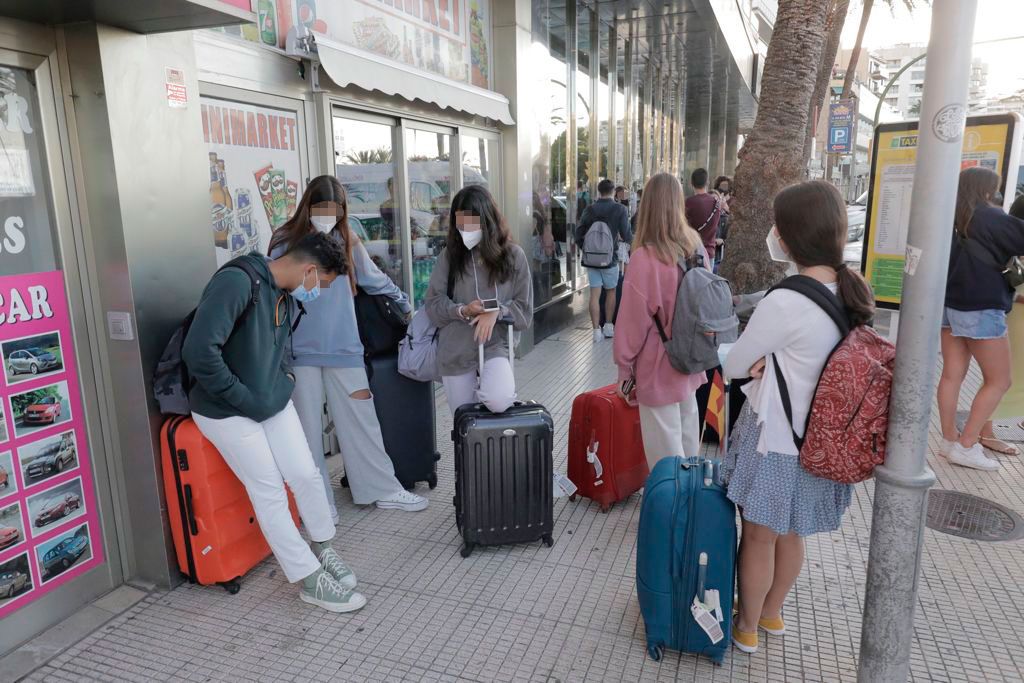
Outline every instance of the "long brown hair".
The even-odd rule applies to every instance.
[[[493,197],[483,185],[473,185],[464,188],[458,192],[452,200],[447,241],[447,250],[449,261],[449,270],[460,280],[470,259],[470,251],[466,248],[458,231],[456,217],[459,212],[467,213],[479,218],[483,237],[477,249],[490,274],[490,286],[506,282],[512,278],[515,264],[511,249],[512,241],[510,230]]]
[[[633,247],[648,247],[664,264],[675,264],[682,258],[688,258],[696,254],[702,254],[702,242],[699,235],[686,221],[683,190],[679,180],[673,175],[664,172],[654,175],[648,182],[644,191],[644,198],[640,205],[637,218],[637,232],[634,239]]]
[[[356,237],[348,227],[348,215],[347,194],[343,185],[334,176],[322,175],[310,181],[292,217],[274,232],[267,251],[269,256],[280,247],[284,247],[284,254],[292,250],[303,237],[317,230],[310,220],[312,206],[327,202],[333,202],[341,207],[342,214],[330,234],[342,242],[349,282],[353,293],[356,293],[356,280],[352,256],[352,244]]]
[[[791,259],[799,266],[805,268],[824,266],[836,269],[839,297],[845,305],[853,325],[866,324],[874,318],[875,300],[872,290],[859,272],[849,269],[844,263],[843,252],[847,237],[847,215],[845,203],[835,186],[825,181],[816,180],[789,186],[776,195],[773,205],[775,225]]]
[[[1001,181],[1000,176],[995,172],[989,169],[978,166],[965,169],[960,173],[954,216],[954,228],[957,234],[966,239],[970,222],[977,208],[991,203],[992,198],[999,189]]]

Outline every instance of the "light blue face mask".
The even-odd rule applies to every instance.
[[[308,290],[305,286],[306,277],[304,275],[303,283],[289,293],[293,298],[302,303],[308,303],[313,301],[319,297],[320,291],[318,272],[314,268],[314,280],[316,284]]]

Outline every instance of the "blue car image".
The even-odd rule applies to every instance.
[[[43,569],[48,578],[64,571],[72,566],[88,549],[89,541],[88,536],[84,534],[77,534],[61,541],[58,545],[46,552],[43,558]]]

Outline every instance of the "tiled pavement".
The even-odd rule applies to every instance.
[[[604,514],[587,502],[555,501],[556,543],[550,550],[538,544],[477,550],[470,559],[461,558],[451,502],[453,474],[447,410],[439,403],[440,483],[426,512],[413,514],[354,507],[344,489],[337,492],[343,519],[335,545],[357,573],[370,604],[354,615],[333,615],[301,603],[271,559],[246,576],[241,592],[233,597],[220,589],[183,585],[167,593],[153,594],[30,676],[30,680],[92,680],[571,681],[854,681],[871,511],[872,484],[859,485],[841,531],[808,539],[806,566],[786,608],[788,636],[768,639],[755,657],[733,652],[722,666],[669,652],[659,664],[647,658],[634,583],[638,495]],[[914,681],[1024,681],[1024,543],[978,543],[927,531],[911,673]],[[610,344],[591,345],[588,330],[570,329],[540,344],[517,368],[521,396],[540,401],[553,411],[557,428],[556,468],[563,471],[571,398],[583,389],[611,382]],[[940,488],[964,490],[1024,511],[1024,462],[1006,457],[999,473],[985,473],[954,468],[932,456]]]

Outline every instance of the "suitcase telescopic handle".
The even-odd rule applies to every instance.
[[[191,535],[195,536],[198,535],[198,528],[195,517],[193,505],[192,490],[191,486],[186,484],[183,488],[185,508],[189,528]]]

